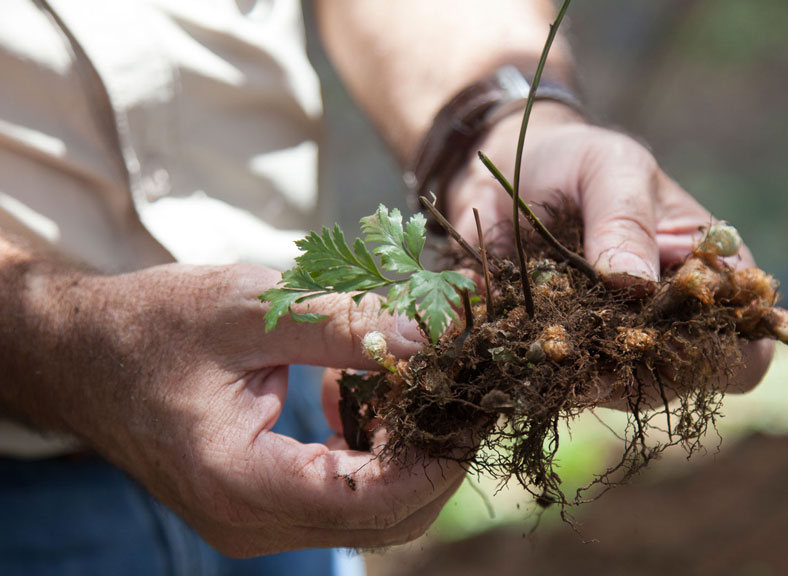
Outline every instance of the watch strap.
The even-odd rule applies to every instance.
[[[404,176],[414,210],[419,208],[418,197],[431,191],[436,195],[439,211],[445,202],[445,191],[454,175],[464,165],[475,142],[493,125],[504,117],[522,108],[528,97],[531,85],[529,78],[514,66],[508,65],[497,69],[493,75],[468,86],[456,94],[436,115],[432,125],[422,141],[412,167]],[[540,81],[534,100],[552,100],[582,111],[582,104],[570,89],[547,78]]]

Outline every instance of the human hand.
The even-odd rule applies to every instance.
[[[588,124],[574,112],[560,104],[539,102],[534,107],[525,143],[520,195],[539,213],[539,204],[554,201],[559,192],[580,206],[584,222],[584,249],[586,258],[610,284],[659,280],[661,269],[681,261],[692,249],[699,238],[699,228],[711,224],[713,216],[661,170],[651,153],[643,146],[628,136]],[[476,229],[471,207],[477,207],[485,229],[500,221],[512,219],[512,201],[483,165],[475,159],[455,177],[448,194],[447,215],[461,234],[468,239],[476,239]],[[520,115],[511,115],[494,126],[478,146],[511,181],[521,119]],[[763,340],[742,345],[743,367],[730,382],[729,391],[742,391],[754,387],[763,377],[772,355],[773,342]],[[744,247],[734,265],[738,267],[755,266],[751,253]]]
[[[123,276],[90,278],[80,282],[79,334],[84,335],[94,357],[83,398],[69,411],[68,428],[138,479],[154,495],[178,512],[213,546],[232,556],[249,556],[308,547],[371,547],[405,542],[423,533],[461,482],[465,472],[457,463],[429,461],[410,468],[347,449],[336,438],[331,445],[303,444],[270,431],[283,405],[287,387],[287,365],[293,363],[364,369],[377,367],[361,354],[360,338],[371,329],[386,333],[391,352],[407,357],[421,346],[416,328],[380,311],[376,298],[365,298],[358,307],[347,297],[327,297],[311,301],[310,310],[329,315],[327,322],[299,325],[284,317],[272,333],[264,333],[263,309],[256,296],[279,281],[279,273],[253,266],[210,268],[170,265]],[[94,330],[98,318],[101,331]]]

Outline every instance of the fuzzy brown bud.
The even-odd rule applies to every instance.
[[[566,331],[564,327],[559,325],[552,325],[543,330],[540,340],[541,347],[546,357],[555,362],[560,362],[569,356],[571,352],[571,345],[568,340]]]
[[[731,303],[735,305],[744,305],[754,300],[758,300],[766,305],[770,305],[775,299],[775,293],[779,284],[772,276],[767,274],[759,268],[735,269],[731,275],[731,288],[732,292],[731,299]]]
[[[714,296],[723,284],[723,279],[718,270],[713,269],[703,260],[699,258],[690,258],[681,267],[677,273],[673,281],[673,286],[686,296],[690,296],[699,300],[709,307],[714,301]]]
[[[657,331],[649,328],[630,328],[618,327],[619,335],[617,339],[620,345],[628,352],[632,351],[639,352],[645,351],[654,347],[656,343],[657,335]]]

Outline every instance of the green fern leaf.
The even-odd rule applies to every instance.
[[[361,219],[364,241],[357,238],[350,246],[338,224],[332,229],[324,227],[321,233],[312,232],[296,243],[302,254],[296,258],[296,267],[284,273],[279,286],[268,290],[259,299],[271,305],[265,316],[267,330],[273,329],[280,318],[288,312],[296,322],[318,322],[326,317],[310,312],[295,312],[292,306],[318,296],[333,293],[354,293],[353,300],[358,304],[365,294],[378,288],[389,287],[387,298],[382,303],[382,307],[392,314],[401,313],[411,319],[419,318],[429,333],[430,340],[435,343],[452,320],[456,319],[454,308],[460,305],[460,293],[475,289],[475,283],[456,272],[446,271],[438,273],[425,270],[420,262],[426,239],[426,220],[422,214],[412,215],[403,228],[401,211],[380,205],[374,215]],[[407,276],[399,279],[384,276],[381,269]],[[375,256],[380,257],[380,268],[376,260]]]
[[[381,258],[381,265],[386,270],[406,274],[414,273],[422,268],[417,258],[410,254],[405,244],[401,213],[397,208],[390,211],[381,204],[375,214],[361,219],[362,229],[367,243],[378,243],[373,249],[373,253]]]

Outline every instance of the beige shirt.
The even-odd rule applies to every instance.
[[[294,240],[315,223],[317,147],[321,104],[317,79],[306,58],[300,2],[294,0],[49,0],[4,0],[0,31],[0,226],[37,243],[49,245],[71,258],[112,274],[175,260],[199,265],[248,261],[279,268],[286,267],[295,254]],[[62,451],[64,443],[32,434],[8,422],[0,421],[0,455],[42,456]]]

